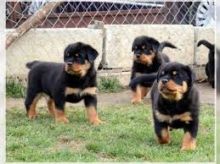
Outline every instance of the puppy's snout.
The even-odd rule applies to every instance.
[[[165,84],[169,81],[167,79],[163,79],[160,81],[164,84]]]
[[[72,63],[71,62],[67,62],[68,67],[69,66],[72,66]]]
[[[136,57],[139,58],[140,58],[140,54],[136,54]]]

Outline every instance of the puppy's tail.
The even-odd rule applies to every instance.
[[[30,69],[35,65],[40,62],[38,61],[34,61],[26,63],[26,67]]]
[[[162,52],[165,47],[174,48],[172,49],[177,49],[177,47],[171,43],[167,41],[163,41],[165,42],[161,42],[159,47],[158,50],[158,51]]]
[[[205,40],[200,40],[197,45],[198,48],[200,45],[204,45],[210,50],[214,50],[214,44],[212,44],[209,42]]]

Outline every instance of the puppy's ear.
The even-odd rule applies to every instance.
[[[157,40],[152,38],[150,41],[151,44],[154,52],[157,52],[159,48],[160,44]]]
[[[71,44],[67,46],[64,51],[64,57],[67,56],[68,56],[70,50],[72,45]]]
[[[188,66],[185,66],[184,69],[186,71],[189,78],[189,84],[188,84],[190,88],[192,86],[196,79],[196,76],[192,69]]]
[[[87,57],[89,62],[93,62],[96,58],[98,55],[98,53],[95,49],[88,45],[86,49],[86,51]]]
[[[72,51],[78,47],[79,47],[83,44],[80,42],[75,42],[77,43],[70,44],[65,48],[64,52],[64,56],[68,56]]]
[[[71,62],[71,57],[70,59],[71,51],[74,47],[74,44],[70,44],[65,48],[64,53],[64,62]]]

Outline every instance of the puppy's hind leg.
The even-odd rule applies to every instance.
[[[55,104],[53,99],[51,98],[50,97],[47,101],[48,110],[51,116],[54,117],[55,117]]]
[[[37,103],[41,96],[42,95],[38,94],[40,93],[33,90],[29,89],[27,91],[27,95],[25,101],[25,105],[27,113],[28,118],[31,119],[35,119],[37,116],[36,107]]]

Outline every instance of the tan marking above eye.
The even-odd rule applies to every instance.
[[[173,71],[172,74],[175,75],[177,74],[177,71]]]

